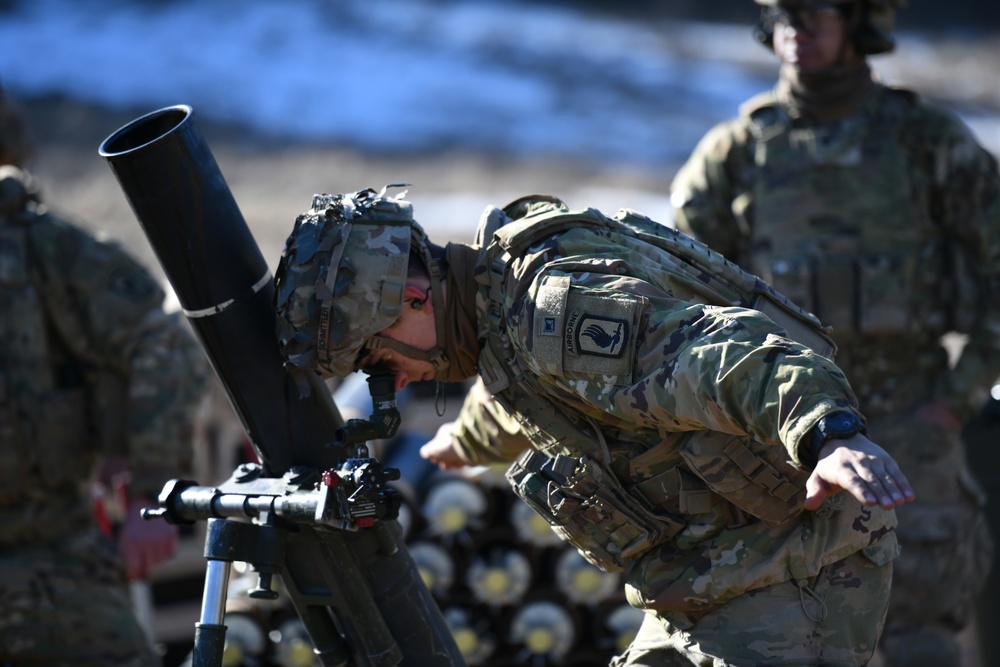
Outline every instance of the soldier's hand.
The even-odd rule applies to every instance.
[[[127,575],[130,580],[146,578],[151,568],[173,555],[177,547],[178,537],[177,527],[162,520],[143,520],[140,514],[141,507],[158,507],[156,502],[143,499],[133,499],[129,504],[128,512],[120,530],[118,543],[120,552],[125,562]]]
[[[453,422],[447,422],[439,427],[434,437],[420,448],[420,456],[444,469],[450,469],[462,467],[468,465],[459,455],[455,448],[452,436]]]
[[[892,509],[914,500],[915,495],[909,482],[892,457],[882,448],[860,433],[848,439],[832,439],[826,442],[819,452],[819,460],[806,485],[805,510],[816,510],[826,498],[842,491],[846,491],[865,504],[871,506],[878,505],[886,509]]]

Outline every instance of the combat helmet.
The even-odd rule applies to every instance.
[[[895,10],[906,5],[905,0],[753,0],[762,9],[760,18],[754,30],[755,39],[769,48],[773,48],[773,24],[768,11],[773,8],[783,8],[792,9],[813,4],[828,4],[844,6],[852,42],[856,51],[863,55],[875,55],[892,51],[896,45],[893,37]]]
[[[347,194],[322,194],[314,196],[310,209],[297,217],[275,273],[275,303],[278,339],[283,356],[292,367],[343,378],[358,369],[358,364],[368,351],[382,347],[397,350],[406,356],[431,362],[439,377],[449,365],[440,347],[424,352],[378,334],[399,319],[403,305],[411,254],[419,259],[430,278],[438,341],[443,341],[444,312],[440,270],[430,251],[424,231],[413,218],[412,206],[399,196],[387,196],[386,191],[397,186],[387,186],[379,192],[369,189]]]

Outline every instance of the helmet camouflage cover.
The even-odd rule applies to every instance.
[[[780,8],[788,10],[807,9],[811,6],[820,5],[855,5],[860,11],[855,18],[852,33],[852,40],[858,52],[867,55],[875,55],[892,51],[895,45],[892,33],[894,29],[895,10],[906,6],[906,0],[753,0],[764,11],[770,8]],[[755,29],[755,38],[767,47],[772,49],[772,27],[766,22],[762,20]]]
[[[317,371],[324,376],[344,377],[356,370],[367,341],[374,335],[393,324],[400,315],[407,276],[409,254],[414,234],[422,236],[423,231],[412,218],[412,206],[399,197],[386,197],[387,185],[380,193],[368,188],[354,193],[333,195],[323,194],[314,196],[310,210],[298,216],[281,257],[275,276],[275,303],[278,337],[282,353],[289,363],[302,369]]]

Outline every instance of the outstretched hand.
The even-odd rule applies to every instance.
[[[882,448],[860,433],[846,439],[832,439],[827,441],[819,452],[819,460],[806,485],[805,510],[816,510],[826,498],[846,490],[858,500],[869,506],[878,505],[885,509],[892,509],[915,499],[914,491],[893,458]]]
[[[445,470],[462,467],[468,465],[459,455],[453,444],[452,431],[455,422],[447,422],[439,427],[434,437],[420,448],[421,457],[435,464],[440,468]]]

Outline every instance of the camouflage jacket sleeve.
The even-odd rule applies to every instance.
[[[753,163],[749,152],[750,134],[747,124],[738,118],[718,125],[703,137],[687,161],[678,172],[671,185],[671,201],[676,228],[705,243],[739,265],[746,257],[745,245],[750,232],[743,212],[750,202],[739,194],[747,188],[741,181],[746,173],[745,165]]]
[[[494,400],[480,378],[467,394],[461,410],[456,420],[452,436],[456,450],[465,462],[475,465],[511,461],[531,444],[527,437],[523,434],[516,419]]]
[[[916,155],[915,163],[923,177],[931,181],[925,186],[929,199],[925,204],[929,209],[933,220],[941,226],[951,247],[951,279],[954,291],[952,329],[968,335],[968,342],[956,367],[945,377],[942,392],[961,416],[969,417],[985,403],[990,387],[1000,374],[1000,176],[995,158],[980,146],[967,128],[949,113],[921,106],[904,135]]]
[[[45,248],[48,284],[60,286],[50,291],[50,312],[66,343],[92,370],[98,424],[105,454],[127,458],[131,475],[130,493],[155,497],[165,482],[191,466],[191,439],[196,408],[207,379],[208,366],[205,357],[179,313],[166,313],[162,307],[164,295],[154,278],[117,245],[97,238],[48,214],[35,231],[36,247]]]
[[[657,433],[704,429],[754,437],[758,442],[784,446],[794,461],[807,466],[799,454],[800,442],[822,416],[836,410],[857,410],[854,394],[840,369],[830,361],[785,337],[779,327],[761,313],[743,308],[710,306],[678,300],[646,281],[591,272],[569,276],[565,313],[583,313],[580,336],[562,335],[563,347],[556,355],[545,351],[536,321],[537,308],[530,302],[537,289],[529,291],[523,304],[512,308],[511,337],[524,364],[538,377],[539,383],[562,401],[601,422],[617,428]],[[598,326],[601,320],[626,323],[621,340],[600,340]],[[555,279],[566,286],[568,277],[542,274],[536,277],[535,287]]]

